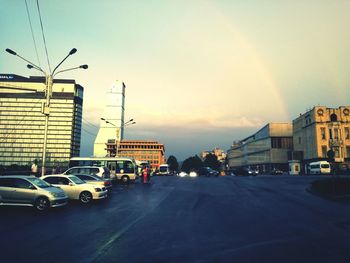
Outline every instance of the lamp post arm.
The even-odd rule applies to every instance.
[[[25,61],[34,68],[41,72],[45,75],[46,75],[46,72],[40,67],[28,60],[17,54],[14,56],[16,56]]]
[[[61,70],[57,72],[52,74],[53,77],[60,73],[73,70],[83,68],[81,69],[86,69],[89,67],[86,65],[83,65],[79,66],[67,69]]]
[[[54,69],[52,73],[53,77],[55,74],[55,72],[58,68],[70,55],[71,54],[68,54]],[[60,72],[61,71],[57,72],[56,74]]]

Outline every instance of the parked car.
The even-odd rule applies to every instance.
[[[86,204],[90,203],[93,199],[103,199],[107,197],[107,190],[104,186],[88,184],[74,175],[48,175],[41,178],[48,183],[52,184],[54,186],[61,188],[67,194],[69,199],[78,200],[82,203]]]
[[[55,187],[40,179],[33,176],[0,176],[0,205],[32,206],[33,207],[40,211],[44,211],[50,207],[56,207],[65,206],[68,201],[68,197],[64,191]]]
[[[238,167],[240,168],[235,168],[230,171],[234,173],[234,175],[239,176],[255,176],[259,174],[258,170],[256,170],[244,167]]]
[[[72,167],[70,168],[61,174],[68,175],[75,175],[79,174],[88,175],[96,175],[101,178],[106,179],[110,179],[110,170],[106,167],[88,166],[75,166],[77,167]]]
[[[112,185],[111,180],[107,179],[104,179],[99,177],[95,175],[91,175],[75,174],[75,176],[84,181],[87,183],[91,184],[98,185],[106,187],[107,190],[111,191],[112,187]]]

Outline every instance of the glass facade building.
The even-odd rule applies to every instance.
[[[0,167],[23,166],[30,166],[36,159],[40,167],[42,160],[44,139],[45,121],[45,116],[42,112],[44,103],[46,101],[45,88],[45,77],[32,77],[28,78],[16,75],[0,74]],[[72,80],[56,79],[53,83],[48,126],[46,161],[46,165],[48,168],[56,166],[66,166],[70,158],[75,156],[79,156],[80,152],[81,127],[82,123],[83,87],[77,84]]]

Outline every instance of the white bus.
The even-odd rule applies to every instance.
[[[157,174],[162,175],[169,175],[170,173],[169,165],[167,164],[162,164],[160,165],[159,166],[159,173]]]
[[[316,162],[313,162],[309,164],[309,168],[310,174],[330,174],[331,172],[331,167],[329,162],[325,161],[320,161]]]
[[[120,180],[125,183],[136,180],[138,176],[137,166],[135,162],[132,158],[116,157],[72,157],[69,162],[69,167],[82,166],[89,166],[106,167],[110,170],[110,174],[111,178],[116,180]]]

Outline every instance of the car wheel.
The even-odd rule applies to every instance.
[[[45,197],[40,197],[36,200],[35,204],[35,208],[39,211],[44,211],[48,209],[50,205],[49,200]]]
[[[91,202],[92,200],[92,194],[90,192],[86,191],[85,191],[81,193],[79,197],[80,202],[84,204],[87,204]]]
[[[122,184],[123,183],[129,183],[129,177],[125,175],[121,177]]]

